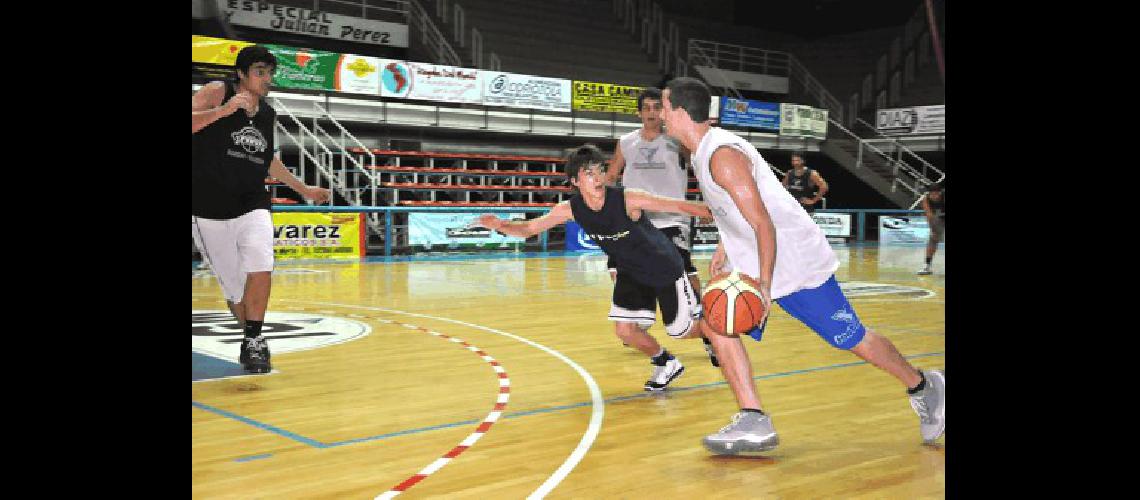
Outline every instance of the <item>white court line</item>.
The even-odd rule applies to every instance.
[[[529,345],[550,354],[572,367],[586,383],[591,396],[592,410],[588,428],[571,454],[527,499],[542,499],[561,483],[584,457],[599,433],[604,415],[604,401],[597,383],[587,371],[575,362],[559,352],[543,345],[520,336],[483,326],[452,319],[378,307],[335,303],[306,301],[291,299],[277,299],[283,302],[291,302],[381,311],[453,323],[485,331],[510,338]]]

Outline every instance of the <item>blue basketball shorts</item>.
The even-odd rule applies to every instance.
[[[803,289],[774,301],[785,311],[809,327],[832,346],[839,349],[848,350],[856,346],[863,338],[866,331],[839,286],[833,275],[819,287],[808,289]],[[752,329],[748,334],[757,341],[761,340],[766,323]]]

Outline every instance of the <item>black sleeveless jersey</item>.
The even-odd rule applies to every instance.
[[[276,114],[266,100],[261,98],[257,114],[251,118],[241,109],[210,124],[192,135],[192,215],[212,219],[232,219],[256,209],[270,209],[269,195],[264,183],[275,149],[273,130]],[[237,92],[228,81],[222,103],[227,102]]]
[[[648,286],[659,287],[671,284],[685,274],[681,256],[674,245],[649,220],[644,214],[637,222],[631,220],[626,211],[624,188],[607,186],[605,196],[605,202],[601,211],[592,211],[579,194],[570,197],[570,205],[574,219],[583,229],[616,263],[617,268],[628,273],[637,281]]]
[[[796,176],[794,168],[788,172],[789,180],[787,188],[791,194],[795,197],[797,201],[802,197],[813,197],[818,187],[811,181],[812,168],[805,167],[803,175]]]

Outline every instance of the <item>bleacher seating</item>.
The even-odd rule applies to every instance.
[[[503,71],[580,80],[633,85],[655,85],[662,77],[656,66],[629,35],[621,29],[611,12],[611,2],[607,0],[571,2],[560,0],[537,2],[526,0],[455,0],[465,13],[467,25],[477,28],[482,35],[485,51],[499,55]]]

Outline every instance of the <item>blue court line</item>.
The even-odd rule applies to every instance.
[[[393,437],[474,424],[482,421],[481,419],[464,421],[399,431],[379,435],[329,443],[324,443],[311,439],[244,417],[197,402],[192,402],[192,406],[237,420],[317,448],[327,448],[385,439]],[[757,376],[753,377],[754,380],[763,380],[870,364],[865,361],[860,361]],[[572,404],[504,414],[504,418],[515,418],[530,415],[548,413],[588,406],[590,401]],[[726,380],[691,386],[671,388],[666,392],[673,393],[726,385]],[[662,393],[643,392],[631,395],[619,396],[604,400],[608,403],[655,396]],[[932,352],[905,356],[908,359],[938,356],[944,356],[944,352]]]
[[[324,443],[266,424],[223,410],[200,403],[192,401],[192,406],[207,411],[226,417],[231,418],[250,425],[317,448],[323,448],[328,447]]]
[[[258,455],[254,455],[240,458],[233,460],[236,462],[246,462],[266,458],[272,456],[272,454],[260,454]]]

